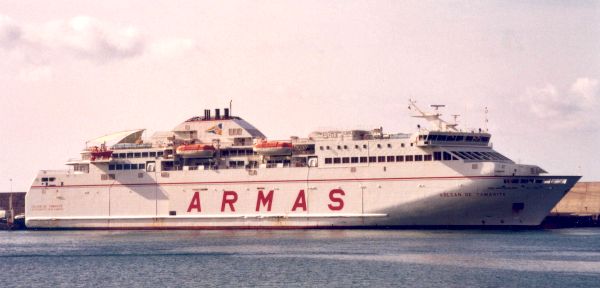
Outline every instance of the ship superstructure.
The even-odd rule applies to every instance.
[[[538,225],[555,205],[578,180],[580,176],[541,176],[547,172],[537,166],[518,164],[494,150],[490,144],[491,135],[485,131],[464,131],[440,119],[437,109],[435,114],[424,113],[410,102],[419,117],[428,120],[434,127],[407,134],[385,134],[380,126],[371,130],[332,130],[311,132],[308,138],[293,137],[285,141],[268,141],[258,129],[239,117],[231,116],[226,108],[223,116],[218,108],[214,116],[206,109],[203,117],[193,117],[167,132],[158,132],[144,141],[144,129],[120,132],[88,141],[79,159],[70,159],[66,164],[73,168],[66,171],[43,170],[39,172],[26,196],[26,226],[34,228],[116,229],[300,228],[420,226],[493,226]]]

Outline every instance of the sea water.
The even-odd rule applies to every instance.
[[[193,231],[0,231],[0,287],[322,287],[595,287],[600,287],[600,228],[578,228],[574,229],[507,231],[489,230],[215,230]]]

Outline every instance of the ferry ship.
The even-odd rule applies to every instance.
[[[463,130],[441,119],[436,104],[434,113],[427,113],[420,110],[412,100],[408,107],[431,124],[430,128],[411,133],[385,134],[381,127],[367,129],[314,131],[305,138],[293,137],[284,141],[270,141],[256,128],[241,118],[230,115],[229,109],[215,109],[215,115],[206,109],[204,116],[190,118],[167,132],[156,132],[147,140],[143,129],[120,132],[88,141],[79,158],[70,160],[65,164],[73,168],[65,171],[40,170],[26,195],[25,223],[28,228],[66,229],[218,229],[416,227],[454,226],[483,227],[537,226],[578,180],[581,176],[544,176],[548,173],[536,165],[520,165],[494,150],[490,142],[491,134],[481,130]]]

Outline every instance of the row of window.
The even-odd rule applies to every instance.
[[[488,142],[490,138],[491,137],[483,136],[473,136],[451,135],[444,135],[430,134],[428,135],[419,135],[419,140],[426,141],[456,141],[475,142]]]
[[[338,145],[337,148],[338,150],[347,149],[348,149],[348,145]],[[330,150],[330,146],[320,146],[320,150]],[[363,149],[367,149],[367,145],[363,143],[362,147]],[[360,149],[360,145],[353,145],[355,146],[354,148],[356,149]],[[377,144],[377,148],[381,148],[383,147],[382,144]],[[389,142],[387,145],[387,148],[392,148],[392,146]],[[403,148],[405,147],[405,144],[403,143],[402,142],[400,146]],[[413,145],[411,142],[411,146]]]
[[[79,172],[87,172],[88,170],[88,165],[74,165],[74,171]]]
[[[229,129],[229,135],[242,135],[242,129],[240,128],[233,128]]]
[[[160,151],[161,152],[141,152],[119,153],[112,153],[113,159],[141,158],[149,158],[162,157],[164,152]],[[221,153],[222,156],[240,156],[259,155],[251,149],[234,149],[232,150],[222,150]]]
[[[154,158],[163,156],[163,151],[158,151],[160,152],[140,152],[120,153],[113,153],[112,155],[113,159],[117,159],[136,158]]]
[[[458,151],[451,151],[452,153],[456,155],[460,158],[464,160],[494,160],[511,161],[510,159],[496,152],[478,152]]]
[[[143,163],[139,163],[141,164],[110,164],[109,166],[109,170],[132,170],[145,169],[145,164]]]
[[[448,152],[434,152],[434,154],[422,155],[408,155],[386,156],[355,157],[347,157],[325,158],[325,164],[336,164],[359,163],[367,163],[390,162],[402,162],[425,161],[430,161],[434,160],[437,161],[446,160],[444,161],[453,160],[459,160]]]
[[[539,184],[565,184],[567,183],[567,179],[504,179],[504,183],[510,183],[517,184],[515,183],[528,184],[534,184],[532,183]]]
[[[231,150],[221,150],[221,156],[238,156],[255,155],[259,155],[251,149],[233,149]]]

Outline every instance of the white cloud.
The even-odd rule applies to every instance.
[[[574,95],[579,95],[579,100],[581,100],[580,104],[585,107],[594,106],[594,107],[598,105],[598,98],[600,98],[600,88],[599,81],[596,79],[583,78],[579,78],[571,86],[570,92]]]
[[[85,16],[78,16],[68,21],[64,20],[57,20],[46,23],[40,27],[33,28],[27,36],[31,43],[37,43],[47,49],[64,50],[64,52],[71,52],[79,57],[91,59],[102,62],[117,59],[130,58],[142,55],[148,42],[140,31],[132,27],[119,27]]]
[[[529,109],[532,115],[550,123],[554,129],[562,130],[582,126],[590,126],[596,123],[600,118],[597,113],[599,106],[600,90],[599,81],[595,79],[583,78],[578,78],[571,86],[569,92],[562,92],[554,86],[549,84],[542,88],[531,87],[527,89],[520,99],[521,104],[525,104]]]
[[[198,50],[196,40],[181,38],[156,39],[133,27],[116,25],[86,16],[77,16],[69,20],[62,19],[49,21],[40,25],[20,25],[4,15],[0,14],[0,57],[4,56],[9,58],[20,66],[21,73],[18,78],[23,81],[49,80],[52,75],[52,66],[65,61],[89,60],[97,64],[102,64],[107,62],[146,57],[153,59],[184,57],[190,52]]]

